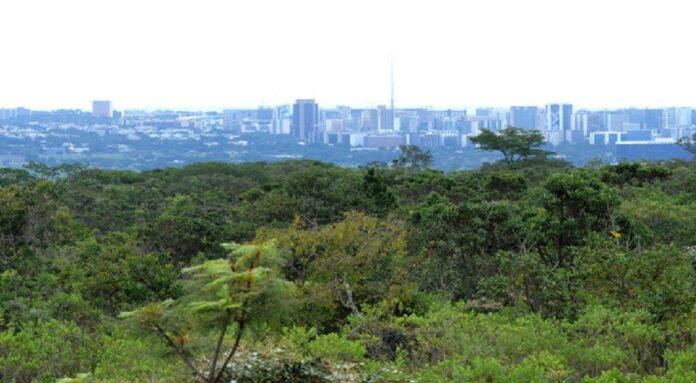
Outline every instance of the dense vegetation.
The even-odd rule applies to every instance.
[[[34,165],[25,170],[0,170],[0,382],[56,381],[229,382],[641,382],[696,382],[696,164],[688,163],[597,165],[578,168],[559,160],[521,156],[474,170],[445,173],[428,169],[429,159],[418,152],[395,161],[352,170],[314,161],[233,164],[199,163],[181,168],[137,172]]]

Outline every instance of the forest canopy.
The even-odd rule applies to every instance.
[[[600,164],[579,168],[536,151],[533,136],[530,151],[509,151],[509,159],[469,171],[443,172],[430,169],[431,155],[407,148],[399,161],[348,169],[316,161],[263,162],[238,164],[208,163],[140,172],[35,164],[25,169],[0,169],[0,382],[231,382],[603,382],[671,383],[696,381],[696,165],[692,162]]]

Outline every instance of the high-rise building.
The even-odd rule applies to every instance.
[[[548,104],[545,111],[546,123],[546,129],[550,131],[561,132],[561,137],[565,137],[565,132],[571,130],[571,125],[573,108],[571,104]]]
[[[573,128],[575,130],[579,130],[583,132],[583,135],[588,136],[590,132],[589,124],[590,120],[589,121],[590,113],[584,110],[579,110],[574,113],[573,122],[574,123]]]
[[[664,120],[663,125],[665,128],[669,128],[676,127],[677,125],[677,108],[668,108],[664,110],[664,114],[663,119]]]
[[[362,115],[362,125],[364,131],[375,131],[379,130],[379,113],[377,109],[364,109]]]
[[[618,132],[625,131],[624,126],[630,123],[630,117],[628,113],[623,111],[612,111],[606,113],[606,126],[608,131]]]
[[[378,108],[378,117],[379,121],[378,126],[378,130],[393,130],[393,125],[394,127],[393,121],[392,110],[381,104]]]
[[[645,109],[645,129],[649,129],[658,130],[664,127],[663,124],[663,114],[664,114],[662,109]]]
[[[92,102],[92,113],[97,116],[112,118],[112,106],[111,101],[105,100],[96,100]]]
[[[690,127],[692,124],[692,109],[687,107],[680,107],[682,108],[678,108],[676,113],[677,117],[676,118],[677,126],[682,127]]]
[[[475,111],[475,115],[478,117],[489,117],[494,115],[494,112],[492,108],[476,108]]]
[[[672,107],[665,110],[665,128],[684,127],[690,127],[692,124],[692,109],[687,107]]]
[[[512,106],[510,109],[510,119],[509,124],[514,127],[526,129],[537,129],[537,120],[538,108],[535,106]]]
[[[0,120],[15,118],[16,117],[16,113],[15,109],[4,109],[0,108]]]
[[[319,113],[318,104],[312,99],[298,99],[293,105],[293,109],[292,126],[291,131],[293,136],[299,140],[313,142],[316,140],[316,135],[319,122]]]
[[[272,120],[273,116],[273,110],[272,108],[264,107],[259,107],[256,112],[256,118],[261,121],[268,122]]]

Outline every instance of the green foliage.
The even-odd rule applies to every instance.
[[[531,157],[544,157],[553,153],[538,148],[545,142],[543,136],[536,130],[530,130],[512,127],[507,127],[496,133],[488,129],[482,129],[478,136],[470,138],[473,143],[479,145],[479,150],[490,151],[497,151],[502,154],[506,163],[510,165],[516,161],[522,160]]]
[[[333,362],[357,362],[362,361],[366,352],[365,346],[359,343],[351,341],[334,333],[319,336],[314,340],[308,344],[309,353],[314,357],[324,359]]]
[[[21,169],[6,168],[2,168],[0,171],[0,187],[5,187],[11,185],[18,185],[23,186],[35,180],[28,171]]]
[[[48,321],[34,324],[30,323],[24,323],[16,329],[0,333],[0,378],[4,382],[52,382],[61,377],[75,374],[82,371],[89,371],[94,365],[94,355],[99,347],[99,342],[86,331],[73,322]]]
[[[678,144],[684,148],[686,150],[692,153],[696,154],[696,133],[695,133],[690,137],[686,136],[682,137],[678,140]]]
[[[527,188],[527,183],[523,176],[509,171],[503,171],[499,172],[496,172],[489,174],[484,185],[494,199],[518,199]]]
[[[652,314],[656,320],[663,320],[677,317],[689,313],[696,303],[696,270],[694,270],[694,256],[692,251],[686,251],[674,246],[660,246],[653,249],[627,249],[604,240],[595,242],[590,248],[584,248],[583,270],[585,288],[608,304],[617,304],[624,308],[643,308]]]
[[[164,347],[151,339],[130,337],[124,334],[120,334],[105,337],[103,346],[98,355],[98,361],[94,370],[93,379],[100,381],[127,381],[132,382],[141,381],[176,382],[188,379],[185,367],[180,361],[170,359],[165,352]]]
[[[622,187],[625,185],[633,185],[642,186],[647,183],[665,179],[672,175],[672,171],[666,166],[658,164],[632,163],[622,163],[615,165],[610,165],[603,168],[602,175],[602,179],[605,183],[617,185]]]
[[[92,248],[80,254],[79,271],[85,273],[81,285],[82,295],[94,305],[112,315],[145,303],[178,296],[180,288],[177,284],[178,274],[169,260],[168,256],[161,254],[141,254],[132,246],[121,244],[111,244],[99,245],[94,243],[84,245]]]
[[[418,145],[400,145],[399,150],[400,148],[401,153],[397,159],[393,160],[392,164],[394,168],[400,169],[415,170],[415,171],[428,169],[432,163],[432,156],[429,151],[423,152]]]
[[[134,311],[121,313],[121,317],[132,321],[146,330],[154,331],[177,353],[195,376],[204,382],[215,383],[222,379],[226,367],[237,351],[245,329],[262,329],[282,318],[291,301],[294,286],[280,278],[280,270],[286,261],[273,240],[260,245],[245,245],[229,244],[224,247],[231,253],[229,259],[212,260],[183,270],[189,277],[184,283],[185,292],[181,298],[151,304]],[[197,362],[190,357],[186,346],[188,334],[195,335],[216,334],[217,340],[212,348],[206,347],[210,357],[210,372],[196,366]],[[227,351],[223,351],[227,333],[231,326],[235,331],[234,340]],[[218,365],[219,359],[223,354],[222,365]]]
[[[426,382],[445,382],[500,383],[560,383],[566,381],[566,373],[562,361],[552,355],[544,353],[538,356],[532,356],[520,364],[508,367],[501,364],[496,358],[475,358],[469,366],[460,364],[449,360],[441,363],[429,370],[425,370],[420,377],[419,381]]]
[[[58,178],[66,177],[70,175],[87,169],[87,166],[79,163],[64,163],[53,167],[49,166],[44,163],[39,163],[31,161],[23,167],[34,175],[40,177],[54,180]]]
[[[513,217],[518,209],[516,205],[503,201],[497,201],[456,205],[441,197],[433,194],[423,203],[416,206],[409,214],[409,230],[408,243],[411,254],[417,255],[422,259],[420,270],[421,286],[430,291],[437,291],[450,294],[455,298],[471,298],[484,291],[479,291],[479,284],[483,279],[495,275],[498,266],[496,258],[490,255],[502,250],[516,248],[516,232],[521,230]],[[488,296],[494,299],[498,297]]]
[[[389,187],[383,173],[377,169],[373,168],[368,168],[363,177],[361,188],[367,199],[371,204],[367,210],[376,213],[380,215],[384,215],[393,210],[397,207],[397,199],[395,191]]]
[[[624,201],[621,208],[623,214],[634,219],[648,228],[654,237],[663,243],[672,243],[684,246],[692,246],[696,244],[696,212],[694,203],[682,204],[666,195],[658,192],[650,193],[637,193],[636,198]]]
[[[662,346],[663,338],[658,328],[652,323],[651,316],[645,311],[628,311],[610,310],[600,306],[589,307],[574,323],[566,325],[571,342],[566,355],[570,365],[582,375],[598,375],[602,372],[616,368],[623,371],[643,374],[655,371],[660,362],[657,357]]]
[[[159,218],[152,225],[147,227],[141,236],[145,238],[145,248],[155,251],[167,252],[172,255],[172,260],[179,266],[190,264],[192,257],[201,252],[210,251],[215,245],[220,243],[223,226],[229,213],[218,195],[210,193],[198,198],[183,195],[179,195],[170,199]]]
[[[572,265],[574,261],[573,254],[566,251],[567,247],[581,244],[586,235],[590,232],[607,232],[618,229],[612,221],[612,213],[619,202],[616,192],[610,187],[605,184],[595,175],[584,171],[579,170],[569,173],[552,175],[544,182],[543,187],[547,193],[543,198],[543,206],[549,213],[545,223],[547,225],[546,234],[552,241],[555,248],[555,258],[552,262],[556,262],[562,267]]]
[[[0,381],[128,381],[411,382],[588,382],[683,383],[696,381],[696,242],[696,166],[687,162],[598,164],[577,170],[563,160],[546,158],[537,136],[514,130],[492,135],[498,150],[505,150],[507,161],[484,164],[480,170],[445,173],[429,169],[430,155],[407,147],[391,168],[385,162],[354,170],[312,161],[231,164],[209,163],[142,172],[104,170],[34,164],[29,171],[0,169]],[[229,240],[251,245],[224,245]],[[120,311],[124,320],[113,320]]]
[[[399,287],[409,281],[403,279],[404,273],[405,250],[403,237],[405,233],[402,224],[397,221],[376,219],[357,212],[347,212],[343,221],[319,229],[305,228],[302,222],[298,220],[288,231],[260,231],[259,239],[277,238],[282,246],[291,252],[292,259],[286,272],[289,278],[301,286],[302,294],[311,301],[302,304],[303,315],[312,316],[318,314],[318,306],[323,310],[334,310],[339,306],[354,315],[361,316],[361,306],[374,303],[398,293]],[[328,312],[329,318],[335,322],[337,313]],[[315,326],[321,323],[307,323]],[[325,295],[328,288],[330,295]],[[306,283],[309,279],[313,283]]]

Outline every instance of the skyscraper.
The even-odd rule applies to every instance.
[[[92,113],[97,116],[112,118],[112,108],[111,101],[103,100],[96,100],[92,102]]]
[[[378,130],[393,130],[393,123],[392,110],[387,108],[386,106],[380,105],[377,110],[378,110]]]
[[[510,109],[510,120],[509,125],[514,127],[526,129],[537,129],[537,116],[538,108],[535,106],[512,106]]]
[[[677,109],[677,126],[682,127],[690,127],[692,124],[692,112],[691,108],[686,107],[682,107]]]
[[[571,130],[571,121],[573,108],[571,104],[548,104],[546,107],[546,130],[561,132],[563,137],[565,137],[565,132]]]
[[[313,142],[316,140],[316,136],[319,119],[319,115],[318,104],[312,99],[298,99],[293,105],[292,130],[291,131],[293,136],[299,140]]]

